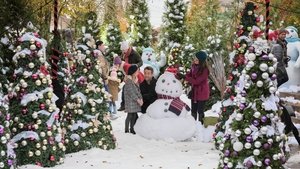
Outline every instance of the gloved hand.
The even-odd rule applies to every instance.
[[[290,60],[291,59],[290,56],[286,56],[288,57],[283,59],[285,60],[283,60],[286,67],[288,67],[288,63]]]

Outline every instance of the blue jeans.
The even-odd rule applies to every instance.
[[[112,114],[117,114],[117,109],[116,105],[114,101],[110,101],[112,102],[109,102],[109,112]]]

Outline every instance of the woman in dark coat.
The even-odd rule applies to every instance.
[[[185,80],[189,82],[191,84],[192,88],[191,95],[192,115],[197,121],[197,113],[198,115],[198,119],[203,125],[204,112],[204,108],[205,102],[209,99],[210,91],[208,79],[209,73],[209,71],[206,65],[206,61],[207,55],[205,52],[201,51],[197,52],[192,65],[191,71],[186,74],[186,78]]]

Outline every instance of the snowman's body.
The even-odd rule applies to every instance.
[[[166,62],[166,56],[163,54],[160,55],[160,59],[161,60],[157,61],[156,54],[155,54],[153,49],[149,47],[150,48],[146,48],[143,50],[142,57],[143,64],[140,68],[140,69],[142,73],[145,68],[145,67],[149,66],[153,68],[153,74],[155,78],[159,78],[158,77],[160,73],[160,68],[164,66],[165,66]]]
[[[286,39],[288,43],[287,46],[287,56],[288,56],[292,59],[288,62],[288,66],[286,69],[289,77],[289,81],[283,84],[282,87],[288,87],[294,85],[300,85],[300,75],[299,77],[300,71],[300,40],[298,37],[297,29],[293,27],[288,27],[285,29],[289,32]]]
[[[165,118],[169,118],[186,117],[188,113],[188,111],[184,107],[179,116],[178,116],[174,113],[168,110],[169,107],[172,101],[172,100],[161,99],[157,99],[155,102],[150,105],[147,109],[147,113],[150,117],[156,119]]]
[[[171,98],[165,99],[159,98],[147,108],[146,113],[140,116],[137,121],[135,125],[135,129],[136,133],[146,138],[153,139],[167,140],[171,139],[176,141],[180,141],[185,140],[191,138],[195,134],[196,130],[196,122],[193,117],[189,114],[186,106],[182,107],[181,111],[178,113],[170,110],[170,106],[173,100],[172,98],[179,98],[182,94],[182,85],[179,80],[175,78],[174,74],[168,72],[161,75],[157,81],[156,92],[159,95],[163,95]]]

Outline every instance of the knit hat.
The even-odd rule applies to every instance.
[[[123,63],[122,62],[121,58],[118,56],[117,55],[114,59],[114,63],[113,61],[114,65],[116,65]]]
[[[129,47],[129,42],[128,41],[125,41],[121,42],[120,48],[123,52],[124,51],[128,50],[130,46]]]
[[[206,60],[207,56],[206,52],[202,51],[200,51],[196,53],[196,57],[199,61],[204,62]]]
[[[128,70],[131,65],[131,64],[126,63],[123,61],[121,65],[121,67],[123,70],[124,74],[127,74],[128,72]]]
[[[134,64],[130,66],[128,70],[127,75],[133,75],[138,69],[137,65]]]
[[[289,32],[285,29],[283,28],[278,31],[278,35],[283,34],[281,33],[285,33],[288,34]]]

